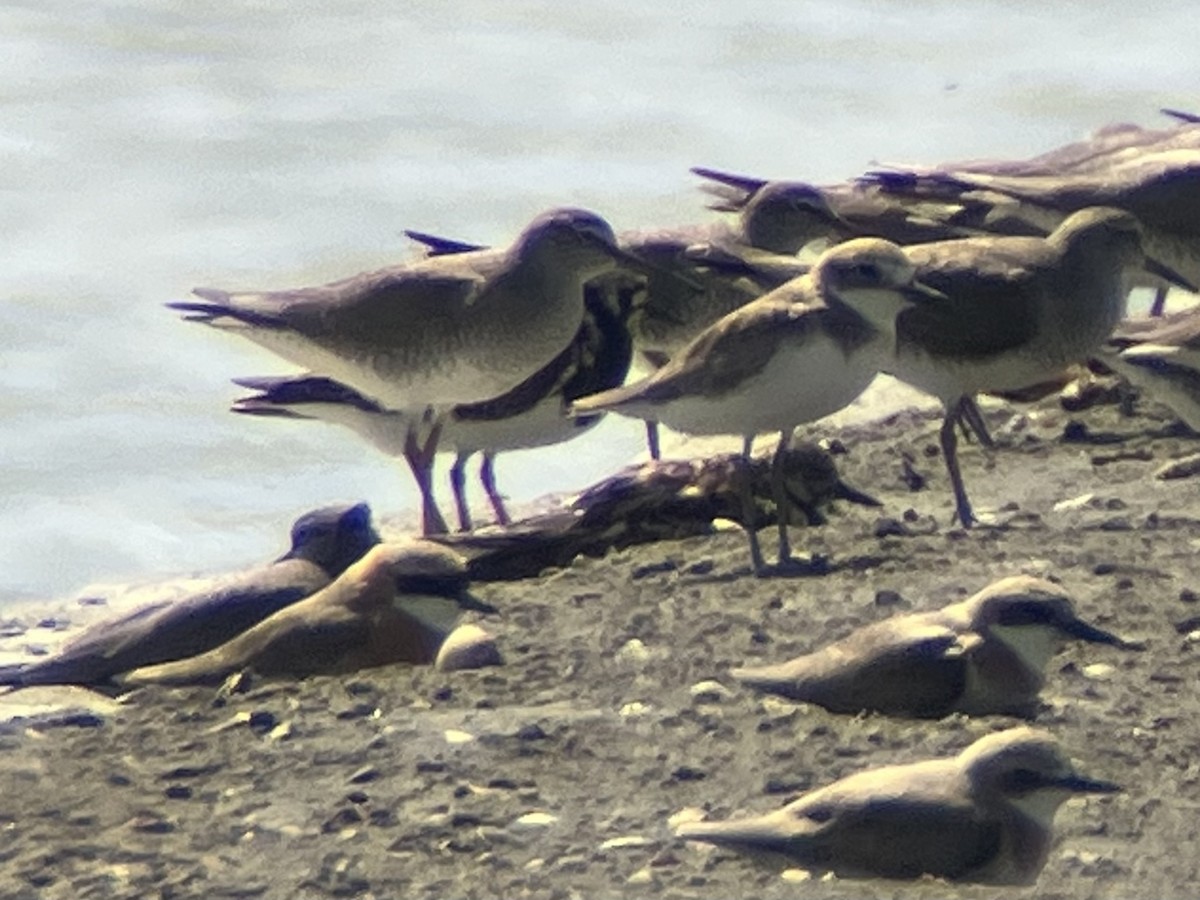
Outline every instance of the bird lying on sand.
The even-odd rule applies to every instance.
[[[775,812],[740,820],[686,823],[676,829],[677,837],[752,851],[783,853],[804,867],[848,877],[912,879],[926,875],[948,879],[999,884],[1032,884],[1046,863],[1053,841],[1053,820],[1059,806],[1072,796],[1088,793],[1112,793],[1121,790],[1117,784],[1082,776],[1049,733],[1022,726],[983,737],[954,757],[884,767],[854,774],[807,794]]]
[[[934,611],[897,616],[865,626],[833,644],[778,665],[734,669],[729,674],[742,684],[841,713],[872,711],[895,715],[939,718],[955,711],[975,715],[999,714],[1030,716],[1036,711],[1048,661],[1063,642],[1073,639],[1136,650],[1138,646],[1077,617],[1067,591],[1050,581],[1021,574],[996,581],[969,598]]]

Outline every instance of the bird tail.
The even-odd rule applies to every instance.
[[[209,288],[195,288],[192,293],[200,300],[173,301],[165,304],[167,308],[187,313],[183,318],[187,321],[195,321],[215,325],[228,325],[230,322],[264,328],[278,328],[281,324],[277,316],[259,310],[251,309],[237,303],[230,293],[219,289]]]

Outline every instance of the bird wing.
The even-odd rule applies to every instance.
[[[905,250],[917,266],[917,278],[924,284],[946,295],[946,300],[937,303],[907,304],[896,317],[897,344],[915,346],[933,356],[984,358],[1026,344],[1038,329],[1039,292],[1046,289],[1047,280],[1052,278],[1052,252],[1040,238],[996,238],[982,237],[913,246]]]

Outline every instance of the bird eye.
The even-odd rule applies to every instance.
[[[1024,768],[1018,768],[1004,775],[1004,792],[1012,794],[1023,794],[1046,785],[1046,779],[1038,772]]]
[[[877,266],[873,264],[863,263],[855,266],[853,272],[856,276],[860,277],[865,281],[880,281],[880,274]]]

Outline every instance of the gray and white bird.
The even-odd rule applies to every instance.
[[[494,461],[499,452],[547,446],[573,439],[598,423],[600,415],[569,416],[568,405],[578,397],[622,384],[631,363],[632,346],[627,324],[636,291],[611,292],[602,286],[589,285],[586,289],[585,314],[573,341],[552,361],[507,394],[480,403],[456,405],[444,416],[439,446],[457,454],[450,474],[460,528],[467,532],[472,526],[465,490],[465,465],[471,454],[482,453],[481,480],[499,524],[511,521],[495,482]],[[235,401],[231,411],[250,415],[322,420],[347,427],[383,453],[403,457],[413,433],[424,434],[430,427],[427,419],[404,411],[390,410],[358,392],[331,379],[310,375],[235,379],[236,383],[258,392]],[[441,519],[427,469],[412,468],[422,496],[424,522]]]
[[[217,580],[211,587],[186,597],[150,603],[117,618],[96,623],[48,659],[0,667],[0,684],[23,686],[51,684],[103,685],[118,674],[149,665],[189,657],[217,646],[248,629],[274,613],[323,589],[379,542],[367,503],[324,507],[299,517],[291,529],[291,549],[273,563]]]
[[[1200,308],[1191,307],[1166,316],[1124,320],[1117,326],[1109,340],[1097,355],[1100,360],[1149,396],[1166,405],[1193,431],[1200,432]]]
[[[1053,820],[1059,806],[1071,797],[1091,793],[1105,794],[1120,791],[1119,784],[1082,775],[1051,734],[1023,726],[984,736],[956,756],[866,770],[810,792],[782,808],[760,816],[727,821],[686,823],[676,829],[677,837],[745,850],[782,853],[804,867],[848,877],[916,878],[930,876],[959,881],[1020,885],[1034,883],[1046,863],[1053,843]]]
[[[444,412],[456,405],[489,400],[509,392],[552,361],[574,338],[583,316],[585,283],[621,265],[640,266],[640,262],[619,250],[609,224],[586,209],[553,209],[536,218],[507,251],[454,254],[421,260],[355,276],[323,286],[282,291],[233,293],[204,287],[194,292],[199,299],[166,305],[189,314],[185,318],[239,334],[318,375],[333,378],[387,408],[430,417],[431,426],[423,443],[411,438],[405,452],[412,466],[431,468]]]
[[[879,363],[881,369],[941,399],[946,410],[939,438],[955,498],[956,518],[967,528],[976,521],[958,466],[955,424],[972,410],[969,401],[977,392],[1013,391],[1053,379],[1071,364],[1084,361],[1100,347],[1123,316],[1131,282],[1145,268],[1165,277],[1178,276],[1144,255],[1140,225],[1131,214],[1103,206],[1073,213],[1048,237],[981,237],[915,245],[905,250],[915,267],[915,277],[948,298],[937,304],[911,304],[879,326],[894,328],[895,342],[891,359]],[[877,307],[855,303],[853,296],[846,301],[870,320]],[[975,422],[975,430],[987,434],[982,420]]]
[[[1077,617],[1070,594],[1054,583],[1027,575],[999,579],[969,598],[937,610],[897,616],[860,628],[834,643],[781,664],[730,670],[733,679],[751,688],[818,705],[833,712],[853,714],[869,711],[909,717],[940,718],[954,712],[976,715],[1003,714],[1029,717],[1036,711],[1049,660],[1065,641],[1078,640],[1130,649],[1138,646]]]
[[[791,560],[787,531],[789,503],[783,487],[782,466],[795,426],[836,412],[854,400],[873,379],[894,340],[889,322],[908,303],[944,299],[914,279],[914,267],[899,247],[878,239],[861,239],[834,247],[819,259],[809,274],[793,280],[717,321],[648,379],[576,401],[571,408],[576,414],[610,411],[663,424],[689,434],[742,434],[744,456],[748,461],[753,437],[763,431],[782,432],[772,469],[772,479],[779,522],[779,564]],[[766,572],[754,525],[756,517],[747,479],[742,490],[743,513],[755,572]],[[861,314],[870,306],[872,317]]]

